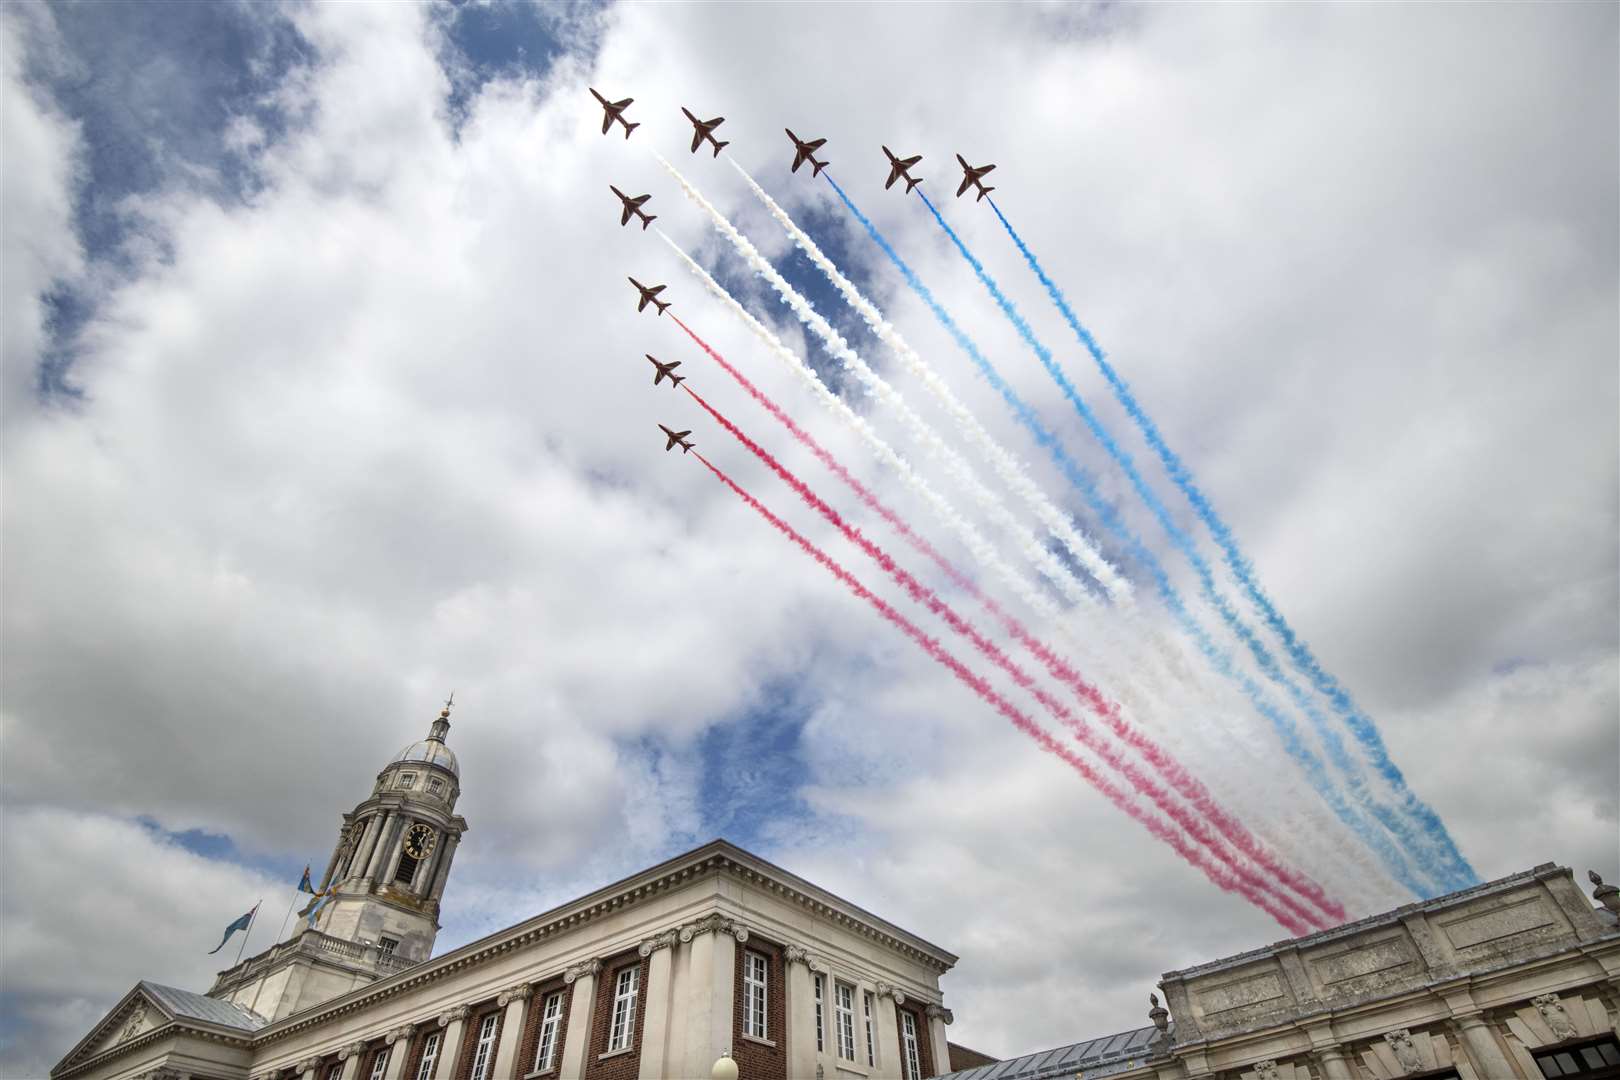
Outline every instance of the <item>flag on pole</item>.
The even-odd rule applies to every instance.
[[[239,930],[246,930],[250,924],[259,904],[255,904],[252,909],[229,924],[225,930],[222,940],[219,946],[209,952],[211,956],[220,951],[233,933]]]
[[[323,894],[317,893],[317,898],[312,904],[307,916],[307,924],[310,929],[314,929],[317,917],[333,897],[336,891],[335,886]]]
[[[299,891],[316,895],[317,891],[312,884],[310,876],[310,866],[306,863],[298,888]]]

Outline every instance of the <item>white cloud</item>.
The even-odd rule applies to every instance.
[[[38,94],[7,84],[5,570],[7,897],[36,878],[90,873],[98,850],[122,814],[229,833],[243,848],[318,861],[375,769],[422,730],[452,686],[470,832],[447,898],[447,944],[501,926],[702,837],[705,778],[692,740],[789,679],[821,694],[803,737],[813,821],[789,814],[770,856],[964,956],[948,983],[962,1041],[1006,1054],[1138,1024],[1158,972],[1280,936],[1263,917],[1209,886],[1024,741],[683,458],[659,454],[654,421],[698,417],[651,378],[642,353],[683,359],[700,390],[841,506],[835,487],[662,320],[635,314],[625,274],[668,282],[679,312],[907,513],[921,513],[640,230],[618,230],[607,183],[652,192],[660,223],[687,246],[720,251],[647,154],[648,143],[688,168],[679,105],[723,115],[737,157],[794,212],[828,208],[825,191],[788,167],[783,125],[828,141],[834,172],[1084,462],[1107,464],[917,206],[881,189],[881,143],[923,155],[927,186],[1118,432],[1125,424],[985,208],[950,199],[952,152],[999,163],[998,195],[1250,549],[1281,607],[1380,721],[1398,760],[1487,874],[1542,861],[1612,859],[1614,783],[1599,767],[1616,737],[1615,16],[1613,9],[1098,9],[976,5],[921,19],[914,8],[623,7],[603,14],[596,65],[565,58],[540,82],[491,82],[450,134],[441,22],[403,5],[296,8],[311,60],[278,88],[291,130],[228,129],[228,150],[256,163],[267,185],[244,205],[164,187],[137,200],[148,259],[101,306],[74,369],[88,396],[75,411],[17,409],[41,324],[10,317],[80,263],[65,219],[75,184],[73,128]],[[818,235],[844,238],[891,319],[1054,492],[1058,477],[861,236],[835,215]],[[25,987],[32,996],[106,1003],[141,976],[201,987],[208,974],[173,968],[192,929],[190,909],[81,979]],[[879,577],[712,428],[698,428],[698,445],[870,582]],[[1292,824],[1300,796],[1277,781],[1274,753],[1219,756],[1216,779]],[[692,159],[690,176],[771,254],[786,243],[724,164]],[[636,139],[602,138],[584,83],[635,97]],[[1167,730],[1232,708],[1230,691],[1168,685]],[[207,925],[244,872],[212,864]],[[73,841],[8,846],[18,821]],[[795,343],[804,335],[768,300],[752,305]],[[57,930],[23,939],[43,955],[66,948]]]

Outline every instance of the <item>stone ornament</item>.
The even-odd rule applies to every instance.
[[[1577,1038],[1579,1034],[1563,1005],[1556,994],[1549,993],[1538,996],[1532,999],[1531,1003],[1552,1031],[1556,1040],[1561,1041]]]
[[[409,1024],[389,1031],[385,1036],[385,1043],[390,1046],[399,1041],[407,1041],[414,1035],[417,1025]]]
[[[679,941],[679,932],[673,929],[659,934],[640,943],[637,953],[644,959],[648,957],[654,952],[664,948],[672,948]]]
[[[438,1026],[446,1027],[452,1022],[465,1020],[470,1014],[470,1007],[466,1005],[460,1005],[440,1013],[437,1019]]]
[[[1160,1033],[1167,1032],[1168,1027],[1169,1013],[1161,1004],[1155,993],[1150,993],[1150,1009],[1147,1016]]]
[[[295,1073],[301,1076],[315,1069],[319,1063],[319,1059],[314,1057],[301,1060],[295,1063],[292,1067]]]
[[[1424,1068],[1421,1058],[1412,1040],[1408,1029],[1401,1029],[1384,1034],[1383,1038],[1389,1046],[1402,1070],[1408,1074],[1420,1071]]]
[[[808,967],[810,963],[810,953],[805,947],[794,945],[788,945],[784,951],[784,957],[786,964],[801,963]]]
[[[503,1008],[515,1001],[522,1001],[527,1000],[533,995],[533,986],[525,983],[507,989],[499,994],[497,998],[497,1005]]]
[[[688,943],[700,934],[714,932],[730,934],[740,943],[748,940],[749,930],[741,924],[717,913],[715,913],[679,928],[679,940],[683,943]]]
[[[930,1003],[927,1007],[925,1011],[928,1018],[933,1019],[937,1018],[942,1019],[945,1024],[950,1026],[954,1021],[954,1015],[950,1009],[939,1004]]]
[[[139,1032],[145,1025],[147,1014],[147,1003],[143,1000],[138,1000],[133,1007],[119,1037],[119,1042],[127,1041]]]
[[[340,1047],[337,1052],[338,1060],[343,1061],[350,1057],[362,1055],[365,1049],[365,1044],[361,1042],[354,1042]]]
[[[563,976],[565,984],[572,985],[581,977],[587,975],[595,976],[601,972],[603,965],[601,959],[593,959],[573,965],[566,969]]]
[[[1605,909],[1614,914],[1620,914],[1620,887],[1605,884],[1601,876],[1594,871],[1589,870],[1588,876],[1594,887],[1592,895]]]
[[[903,1005],[906,1000],[906,996],[900,988],[885,982],[877,982],[874,986],[875,993],[879,996],[891,996],[897,1005]]]
[[[1255,1063],[1254,1074],[1257,1080],[1277,1080],[1278,1074],[1278,1062],[1269,1059]]]

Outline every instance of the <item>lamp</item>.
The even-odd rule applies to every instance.
[[[710,1075],[713,1080],[738,1080],[739,1072],[737,1064],[727,1051],[723,1051],[712,1067]]]

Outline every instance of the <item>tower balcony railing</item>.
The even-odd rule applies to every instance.
[[[209,995],[217,995],[249,982],[272,969],[290,961],[296,955],[306,955],[338,960],[359,968],[373,970],[380,978],[413,967],[416,962],[381,952],[377,945],[358,942],[332,936],[316,930],[307,930],[298,935],[219,973]]]

